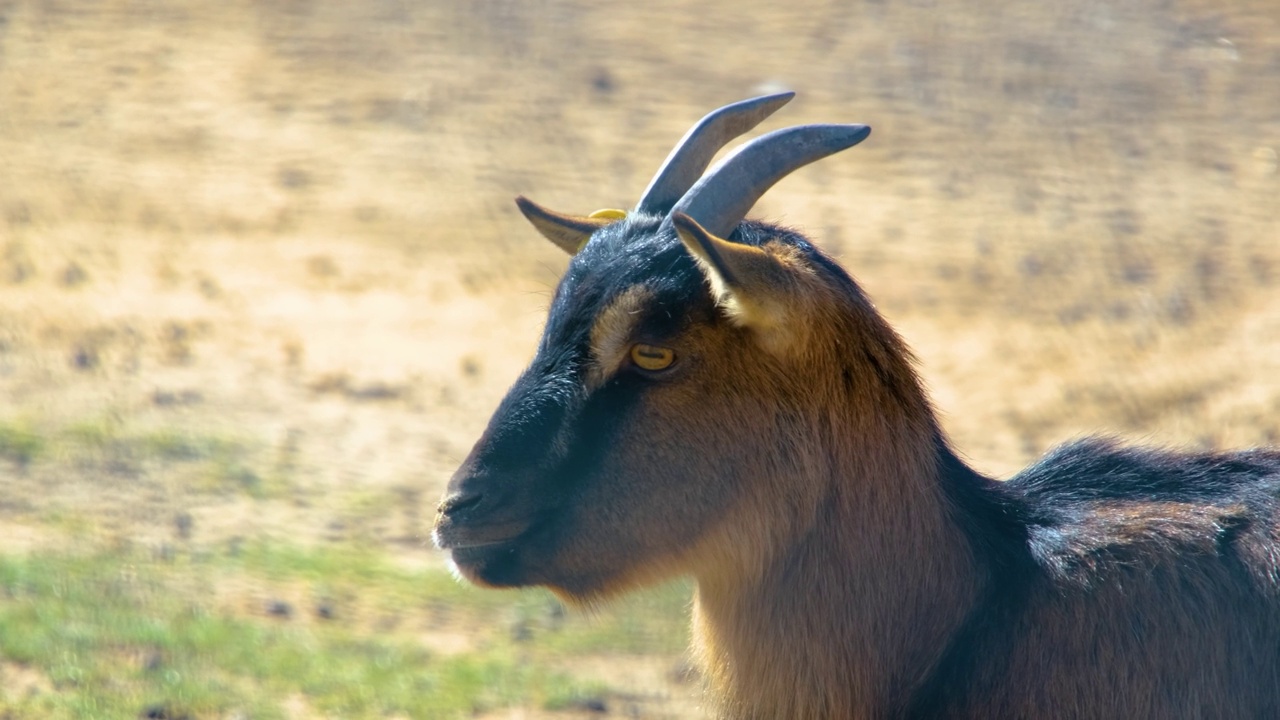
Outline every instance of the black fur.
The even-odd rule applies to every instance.
[[[1115,583],[1129,582],[1204,585],[1203,579],[1220,580],[1207,590],[1236,612],[1246,633],[1251,622],[1261,637],[1275,634],[1280,617],[1276,594],[1280,593],[1280,521],[1280,450],[1257,450],[1217,453],[1126,447],[1111,439],[1091,438],[1063,445],[1003,483],[975,474],[939,439],[940,469],[947,495],[988,577],[986,591],[963,628],[951,638],[945,654],[897,714],[905,718],[927,718],[967,715],[965,709],[982,705],[983,677],[1017,677],[1019,669],[1004,663],[1033,602],[1047,593],[1062,597]],[[1104,517],[1116,508],[1138,508],[1147,516],[1141,527]],[[1181,603],[1195,604],[1204,587],[1168,587]],[[1275,673],[1275,662],[1258,664],[1261,673]],[[1188,526],[1182,517],[1190,511],[1199,522]],[[1276,679],[1262,675],[1257,682],[1272,682]],[[1187,716],[1214,716],[1202,715],[1188,707]]]

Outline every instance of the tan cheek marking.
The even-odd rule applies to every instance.
[[[652,290],[637,284],[623,292],[598,315],[591,330],[590,339],[592,363],[587,375],[587,390],[593,390],[601,385],[618,370],[629,349],[629,342],[640,312],[652,299]]]

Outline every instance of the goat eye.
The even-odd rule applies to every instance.
[[[663,370],[671,366],[675,359],[675,354],[671,349],[645,344],[637,344],[632,346],[630,353],[631,359],[635,365],[644,370],[653,371]]]

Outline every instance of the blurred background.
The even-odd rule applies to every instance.
[[[707,110],[760,93],[793,88],[798,97],[760,130],[808,122],[867,122],[875,131],[863,146],[797,172],[761,200],[753,215],[799,226],[844,263],[913,346],[949,434],[977,468],[1003,478],[1062,440],[1104,431],[1148,442],[1214,448],[1280,442],[1280,8],[1271,0],[1007,1],[866,0],[784,5],[751,1],[596,3],[569,0],[448,2],[0,0],[0,718],[701,717],[697,678],[683,658],[689,587],[676,583],[587,614],[565,611],[545,593],[479,592],[453,583],[427,536],[438,493],[531,353],[565,257],[526,225],[510,200],[521,193],[566,213],[632,205],[674,142]]]

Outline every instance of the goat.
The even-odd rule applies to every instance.
[[[695,579],[694,648],[718,715],[735,718],[1280,718],[1280,450],[1193,453],[1131,447],[1109,439],[1084,439],[1059,447],[1011,479],[999,482],[970,469],[948,444],[903,342],[843,268],[794,230],[743,218],[765,190],[794,169],[862,141],[870,128],[854,125],[799,126],[760,136],[702,175],[715,152],[790,100],[790,93],[740,102],[709,114],[676,146],[634,210],[565,216],[518,197],[518,206],[539,232],[573,256],[556,291],[537,351],[452,479],[438,509],[433,537],[463,577],[484,587],[546,586],[567,602],[584,604],[681,574]]]

